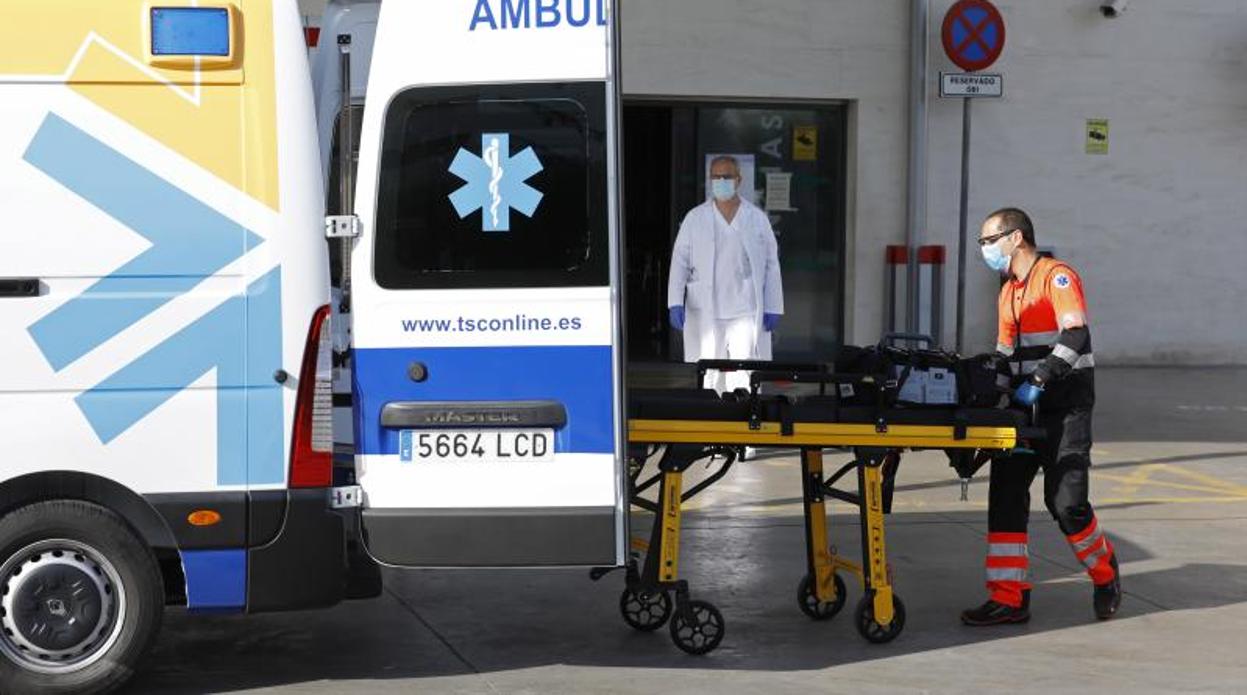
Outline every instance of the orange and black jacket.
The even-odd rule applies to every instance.
[[[1085,376],[1088,383],[1095,363],[1092,351],[1085,295],[1081,278],[1067,263],[1041,256],[1024,279],[1008,279],[1002,286],[998,301],[998,327],[997,350],[1013,361],[1015,374],[1033,377],[1043,385],[1061,382],[1071,375]]]

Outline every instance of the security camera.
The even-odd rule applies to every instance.
[[[1118,17],[1127,10],[1128,0],[1103,0],[1100,4],[1099,10],[1103,16],[1110,19]]]

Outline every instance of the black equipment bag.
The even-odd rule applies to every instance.
[[[877,345],[868,347],[844,346],[837,355],[834,368],[835,373],[876,375],[876,384],[838,385],[838,394],[842,403],[848,405],[876,405],[880,403],[879,393],[882,388],[882,404],[886,407],[1002,407],[1006,405],[1011,372],[1007,360],[993,353],[963,359],[955,354],[932,348],[934,341],[928,336],[905,334],[887,334]],[[898,345],[903,341],[925,343],[927,348],[911,348]]]

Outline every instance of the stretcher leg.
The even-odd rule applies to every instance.
[[[643,566],[638,573],[635,566],[629,568],[628,584],[620,598],[620,610],[626,622],[640,631],[653,631],[668,623],[673,642],[680,650],[697,655],[708,653],[719,645],[725,632],[725,620],[716,607],[707,602],[692,599],[687,582],[679,578],[679,557],[683,496],[683,473],[697,458],[675,448],[669,448],[660,462],[660,475],[657,511],[648,543],[634,541],[634,546],[645,550]],[[675,597],[673,608],[671,592]]]
[[[682,493],[682,472],[676,471],[664,472],[661,488],[660,514],[656,524],[656,532],[658,563],[656,570],[658,581],[662,583],[676,582],[678,575],[680,532],[682,509],[681,499]]]
[[[830,550],[827,527],[826,504],[823,489],[823,458],[821,448],[802,448],[802,461],[803,506],[806,538],[807,572],[798,587],[797,597],[799,606],[806,615],[816,620],[825,620],[834,617],[842,608],[847,597],[843,580],[836,573],[836,562]]]
[[[904,607],[893,591],[887,560],[884,521],[885,506],[883,485],[884,477],[883,466],[891,455],[885,451],[870,450],[859,456],[858,472],[860,501],[859,513],[862,533],[863,577],[866,592],[857,609],[857,626],[861,634],[870,641],[880,643],[890,641],[900,634],[904,624]]]

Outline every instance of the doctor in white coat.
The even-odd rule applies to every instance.
[[[783,313],[783,292],[775,235],[764,211],[737,195],[741,180],[739,163],[733,156],[717,156],[711,163],[712,198],[691,210],[683,220],[673,248],[668,287],[669,323],[684,334],[684,361],[693,363],[700,359],[771,359],[771,335]],[[749,372],[739,371],[723,373],[712,370],[707,373],[705,387],[721,392],[748,387]]]

